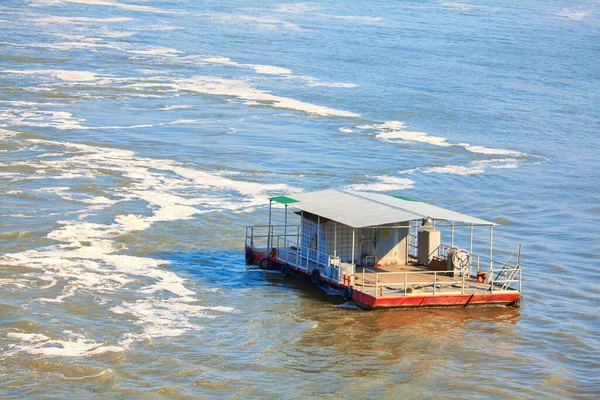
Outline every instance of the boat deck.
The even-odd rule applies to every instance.
[[[483,293],[489,293],[491,284],[478,282],[476,277],[464,276],[454,277],[452,272],[440,271],[428,271],[426,267],[411,263],[407,265],[394,265],[378,267],[365,267],[357,266],[354,283],[354,289],[373,296],[382,297],[441,295]]]

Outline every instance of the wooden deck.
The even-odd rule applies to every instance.
[[[420,296],[467,294],[480,293],[489,293],[491,284],[477,282],[476,278],[470,277],[454,277],[451,272],[440,271],[436,272],[428,271],[426,267],[410,264],[408,265],[397,265],[378,267],[356,267],[354,286],[355,290],[377,297]]]

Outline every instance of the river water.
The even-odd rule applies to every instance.
[[[0,394],[8,398],[246,398],[250,397],[463,398],[597,398],[600,394],[598,255],[600,251],[599,94],[600,88],[599,3],[594,1],[543,2],[345,1],[295,3],[234,1],[4,0],[0,7]],[[327,188],[350,188],[404,195],[502,224],[493,232],[499,258],[523,243],[523,300],[521,309],[361,311],[302,282],[247,268],[243,255],[244,226],[266,222],[268,196]],[[476,232],[475,252],[485,252],[486,231]]]

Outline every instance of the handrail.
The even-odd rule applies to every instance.
[[[291,227],[300,227],[300,225],[298,224],[292,224],[284,225],[286,224],[282,224],[278,225],[271,225],[270,227],[273,228],[282,228],[287,226],[288,228]],[[249,225],[251,226],[246,226],[246,228],[269,228],[269,226],[270,225]]]
[[[309,267],[311,262],[315,264],[315,268],[321,272],[321,266],[323,269],[323,276],[330,280],[334,280],[339,284],[343,275],[341,274],[342,266],[341,258],[338,256],[333,256],[315,249],[303,247],[300,243],[284,238],[284,235],[280,235],[273,238],[276,243],[274,247],[278,250],[278,255],[285,254],[285,258],[281,258],[284,262],[289,263],[290,250],[295,247],[294,252],[296,256],[295,264],[296,268],[309,272]],[[355,273],[352,271],[352,275]]]
[[[410,293],[408,289],[412,289],[416,288],[421,289],[432,288],[432,296],[440,296],[440,289],[445,286],[460,284],[456,291],[443,291],[444,295],[455,293],[465,294],[467,289],[466,273],[456,280],[445,282],[437,278],[447,274],[452,271],[413,271],[391,272],[377,272],[368,268],[362,268],[361,291],[365,293],[374,292],[374,297],[386,297],[386,291],[392,286],[400,286],[394,289],[394,296],[400,291],[405,297]],[[502,281],[490,279],[490,283],[494,284],[503,283],[504,285],[495,291],[515,291],[506,282],[520,282],[521,269],[514,269],[519,276],[516,280],[514,276]],[[427,280],[410,281],[408,277],[418,275],[429,275],[431,279]],[[395,276],[404,278],[395,280],[383,282],[380,278],[384,276]],[[374,279],[369,277],[365,274],[374,274]],[[495,290],[480,288],[480,291]]]

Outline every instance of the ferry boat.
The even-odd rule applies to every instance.
[[[330,189],[316,192],[285,195],[270,198],[268,225],[246,227],[245,242],[245,263],[257,265],[262,269],[277,270],[284,276],[291,275],[308,279],[315,285],[332,287],[347,300],[364,309],[432,307],[519,306],[521,297],[521,245],[504,262],[493,258],[493,228],[498,224],[404,197],[377,193]],[[489,236],[489,253],[484,256],[473,253],[473,241],[475,228],[479,233],[483,228]],[[455,229],[469,229],[469,248],[461,248],[455,245]],[[283,209],[283,224],[274,224],[273,206]],[[296,219],[295,224],[288,224],[289,216]],[[442,232],[449,243],[441,243]],[[463,230],[461,237],[466,243],[466,234]]]

